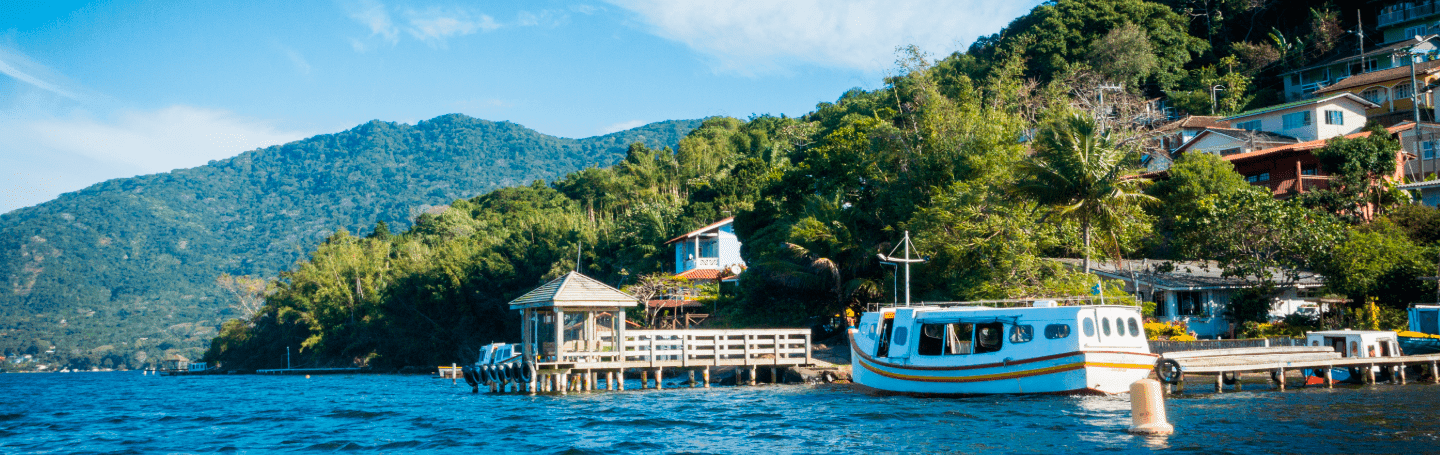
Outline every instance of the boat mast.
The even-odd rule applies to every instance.
[[[906,287],[906,306],[911,306],[910,277],[910,264],[924,262],[926,260],[920,257],[911,258],[911,252],[913,246],[908,231],[904,231],[904,236],[901,243],[887,255],[876,254],[882,261],[886,261],[894,263],[905,263]],[[903,249],[904,258],[892,257],[896,249]]]

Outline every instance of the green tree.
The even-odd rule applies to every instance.
[[[1388,180],[1396,175],[1398,155],[1401,149],[1399,142],[1382,127],[1373,124],[1366,130],[1369,134],[1354,138],[1336,137],[1326,141],[1326,146],[1316,151],[1315,155],[1325,173],[1334,176],[1327,189],[1315,192],[1314,196],[1307,196],[1307,201],[1353,220],[1368,222],[1384,208]]]
[[[1326,288],[1335,293],[1347,296],[1357,307],[1372,297],[1382,305],[1394,309],[1402,309],[1417,301],[1428,301],[1430,287],[1418,278],[1434,269],[1430,250],[1418,246],[1407,237],[1402,229],[1387,220],[1382,219],[1372,224],[1353,227],[1347,231],[1344,240],[1337,244],[1321,265],[1326,279]]]
[[[1035,154],[1020,166],[1021,179],[1014,188],[1017,193],[1051,209],[1055,216],[1076,221],[1080,224],[1083,240],[1083,272],[1090,273],[1092,231],[1096,228],[1111,236],[1125,228],[1124,224],[1132,217],[1127,209],[1155,199],[1139,190],[1149,180],[1132,176],[1132,158],[1127,151],[1111,141],[1107,132],[1094,119],[1077,114],[1062,116],[1043,126],[1036,141]]]

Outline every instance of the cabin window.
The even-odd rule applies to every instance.
[[[1045,335],[1047,339],[1060,339],[1068,337],[1071,331],[1069,324],[1051,324],[1046,326],[1045,331]]]
[[[1033,326],[1029,325],[1014,325],[1011,330],[1010,341],[1013,343],[1023,343],[1031,341],[1033,338]]]
[[[947,324],[923,324],[920,338],[916,348],[917,354],[934,356],[942,353],[947,328]]]
[[[1095,336],[1095,327],[1093,319],[1087,317],[1082,320],[1082,328],[1085,336],[1090,337]]]
[[[1394,355],[1391,351],[1390,341],[1385,339],[1377,341],[1380,346],[1381,353],[1380,354],[1381,357],[1390,357]]]
[[[896,327],[894,331],[894,336],[893,343],[898,346],[902,346],[906,345],[907,340],[908,336],[908,331],[907,327]]]
[[[868,338],[873,339],[875,338],[875,324],[863,324],[861,328],[861,333]]]
[[[1002,347],[1004,335],[1004,328],[1003,323],[995,322],[996,323],[976,324],[976,335],[975,354],[999,351]]]
[[[972,345],[972,341],[974,329],[974,324],[968,323],[955,323],[947,325],[946,342],[944,354],[949,355],[955,355],[970,354],[973,352]]]
[[[1359,357],[1358,343],[1354,341],[1350,341],[1350,352],[1352,357]]]
[[[1141,336],[1141,333],[1137,319],[1132,317],[1128,321],[1128,326],[1131,336],[1137,337]]]
[[[1102,318],[1102,324],[1101,322],[1102,331],[1105,336],[1111,336],[1111,326],[1109,318]]]

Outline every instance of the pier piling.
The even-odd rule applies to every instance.
[[[708,366],[704,368],[703,373],[704,388],[710,388],[710,370]],[[1432,371],[1434,370],[1434,366],[1432,363]]]

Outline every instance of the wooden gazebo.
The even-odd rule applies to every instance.
[[[620,355],[625,337],[625,310],[640,304],[636,297],[577,272],[570,272],[510,302],[510,309],[522,311],[522,347],[525,359],[530,360],[536,375],[579,369],[620,368],[624,360]]]

